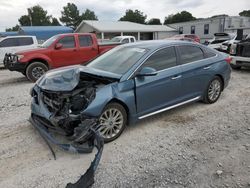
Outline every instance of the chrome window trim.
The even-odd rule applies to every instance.
[[[186,45],[197,47],[197,46],[190,44],[182,44],[184,45],[179,44],[178,45],[168,46],[162,47],[152,52],[147,58],[143,60],[141,64],[128,76],[127,80],[129,80],[134,74],[145,62],[146,61],[155,53],[160,50],[165,49],[163,48],[176,47]],[[215,53],[216,55],[212,57],[206,58],[199,60],[191,62],[184,64],[177,65],[179,64],[176,65],[176,66],[168,68],[158,71],[157,72],[157,73],[162,72],[166,70],[169,70],[173,68],[185,66],[183,65],[189,65],[195,63],[197,63],[201,61],[210,59],[215,58],[219,55],[216,53]],[[204,52],[201,47],[198,47],[202,50],[203,54]]]
[[[193,102],[201,98],[201,96],[198,96],[194,98],[188,100],[174,105],[158,110],[154,112],[149,113],[145,115],[139,117],[138,119],[142,119],[156,114],[172,109],[183,105],[188,103]]]

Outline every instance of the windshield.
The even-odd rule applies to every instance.
[[[121,42],[121,38],[117,37],[112,38],[110,41],[113,42]]]
[[[114,48],[90,62],[87,66],[93,68],[113,73],[120,75],[122,75],[128,71],[142,56],[146,54],[147,50],[142,48],[130,47],[126,47],[120,46],[115,48]]]
[[[45,41],[41,46],[43,48],[47,48],[60,36],[56,35],[52,37]]]

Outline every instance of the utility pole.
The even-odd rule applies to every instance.
[[[32,20],[31,9],[28,8],[28,14],[30,21],[32,27],[33,25]]]

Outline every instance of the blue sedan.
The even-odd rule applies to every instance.
[[[64,135],[69,138],[79,140],[82,136],[82,130],[87,126],[90,119],[97,119],[100,126],[96,127],[106,142],[110,142],[120,136],[127,124],[185,104],[197,101],[202,101],[209,104],[216,102],[219,98],[222,92],[227,86],[230,79],[231,69],[229,64],[230,59],[221,53],[202,45],[190,42],[165,40],[163,41],[149,41],[123,45],[117,47],[94,59],[85,66],[81,65],[73,66],[52,70],[39,79],[31,92],[32,97],[31,112],[31,118],[47,129]]]

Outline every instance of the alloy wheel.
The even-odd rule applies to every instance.
[[[221,91],[221,84],[219,80],[217,79],[216,79],[212,81],[209,86],[208,93],[208,97],[210,101],[216,101],[220,95]]]
[[[115,108],[109,108],[104,111],[100,117],[100,127],[98,130],[103,138],[106,139],[110,139],[118,135],[122,130],[124,122],[124,118],[122,112],[119,110]]]

